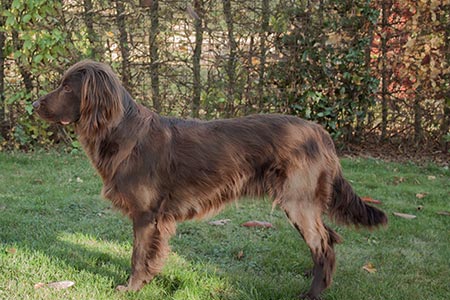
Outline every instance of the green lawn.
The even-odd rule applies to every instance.
[[[113,287],[126,281],[130,267],[132,240],[131,224],[126,218],[112,209],[110,203],[100,198],[101,182],[84,156],[53,152],[49,153],[22,154],[0,153],[0,299],[228,299],[232,300],[281,299],[294,299],[310,286],[310,279],[301,275],[312,266],[309,250],[278,208],[272,214],[269,200],[248,200],[229,207],[214,219],[232,219],[226,226],[210,226],[207,221],[188,222],[179,225],[176,236],[171,240],[172,252],[162,274],[138,293],[117,293]],[[411,164],[388,163],[373,159],[343,159],[344,172],[360,195],[383,201],[381,206],[389,215],[389,228],[377,231],[358,230],[332,225],[344,237],[344,243],[337,246],[337,269],[332,287],[324,294],[324,299],[399,299],[450,299],[450,216],[438,215],[438,211],[450,211],[450,171],[438,166],[421,167]],[[67,289],[57,290],[46,287],[36,289],[34,284],[54,282],[64,280],[74,281],[75,285]],[[274,224],[273,229],[247,228],[239,225],[248,220],[268,221]],[[393,216],[393,212],[414,214],[418,218],[410,220]],[[371,262],[377,271],[373,273],[366,272],[362,267]],[[419,199],[416,194],[426,195]]]

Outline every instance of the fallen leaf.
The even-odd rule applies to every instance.
[[[232,221],[229,219],[222,219],[220,220],[212,221],[208,222],[209,225],[218,226],[223,226]]]
[[[241,226],[248,227],[260,227],[267,228],[271,228],[274,226],[271,223],[262,221],[249,221],[242,224],[241,225]]]
[[[47,286],[54,289],[66,289],[76,284],[72,281],[58,281],[60,282],[56,282],[48,283]]]
[[[9,254],[15,254],[17,251],[17,249],[15,248],[10,248],[5,251]]]
[[[421,199],[422,199],[428,194],[426,193],[417,193],[416,196],[416,198]]]
[[[38,283],[34,285],[35,290],[36,289],[39,289],[45,287],[46,287],[59,290],[62,289],[66,289],[76,284],[72,281],[60,281],[58,282],[53,282],[45,284],[46,283]]]
[[[436,176],[430,175],[428,177],[429,180],[435,180],[436,178]]]
[[[244,257],[245,256],[243,250],[241,250],[237,253],[236,257],[238,260],[242,260]]]
[[[35,290],[36,289],[39,289],[47,285],[44,283],[38,283],[34,285]]]
[[[367,203],[380,204],[381,204],[383,203],[379,200],[374,199],[370,197],[361,197],[361,200]]]
[[[368,264],[367,262],[367,264],[363,266],[363,269],[369,273],[373,273],[377,272],[377,270],[374,265],[375,264],[373,264],[369,262]]]
[[[393,185],[397,185],[406,181],[407,180],[403,177],[401,177],[395,176],[394,179],[393,183],[395,184]]]
[[[450,216],[450,211],[438,211],[437,214],[441,215]]]
[[[415,215],[400,213],[394,212],[393,214],[398,217],[400,217],[406,219],[413,219],[417,217]]]

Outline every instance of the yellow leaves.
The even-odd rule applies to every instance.
[[[252,57],[251,60],[252,65],[254,66],[258,66],[260,63],[260,59],[257,57]]]
[[[362,268],[369,273],[373,273],[377,272],[377,269],[376,269],[374,264],[370,262],[366,263]]]

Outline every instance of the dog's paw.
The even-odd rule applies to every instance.
[[[116,287],[116,291],[123,292],[129,291],[128,290],[127,286],[123,285],[119,285]]]
[[[116,287],[116,291],[123,292],[135,292],[140,290],[144,286],[146,282],[141,280],[139,280],[131,279],[128,283],[127,285],[119,285]]]
[[[134,292],[139,291],[142,287],[142,285],[136,286],[138,285],[133,285],[127,284],[129,285],[119,285],[116,287],[116,291],[123,292]]]

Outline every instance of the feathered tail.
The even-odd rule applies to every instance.
[[[371,206],[362,201],[360,197],[355,193],[349,183],[343,177],[342,173],[340,171],[333,183],[333,189],[332,198],[328,210],[329,215],[337,222],[347,225],[353,224],[357,226],[360,225],[371,228],[387,224],[387,217],[385,213],[377,208]]]

